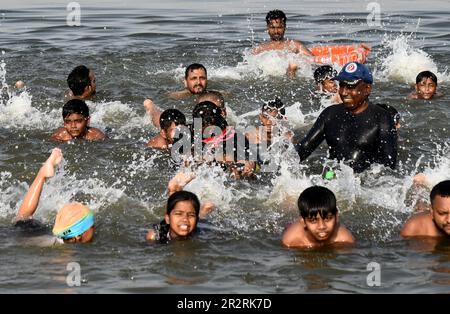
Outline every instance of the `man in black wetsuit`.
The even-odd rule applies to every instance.
[[[369,167],[373,163],[379,163],[395,169],[397,157],[397,135],[391,115],[381,107],[370,103],[368,98],[372,90],[373,77],[367,66],[356,62],[352,62],[345,65],[337,77],[332,79],[339,81],[339,94],[343,103],[328,107],[322,112],[307,135],[300,143],[295,146],[302,162],[306,159],[320,144],[325,139],[329,147],[329,155],[330,159],[345,160],[357,172],[361,172]]]

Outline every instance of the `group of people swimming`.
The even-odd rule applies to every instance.
[[[296,143],[292,131],[284,129],[279,132],[274,131],[287,118],[284,103],[278,98],[263,104],[259,116],[261,126],[243,134],[228,124],[224,93],[207,89],[207,70],[201,63],[190,64],[185,71],[183,91],[169,93],[168,97],[178,99],[195,96],[196,104],[192,111],[192,125],[180,110],[174,108],[163,110],[150,99],[146,99],[143,104],[155,127],[159,129],[159,133],[147,142],[147,147],[189,155],[199,143],[202,152],[208,152],[198,160],[183,159],[184,163],[205,163],[219,165],[236,179],[255,177],[264,161],[261,149],[280,139],[294,146],[302,163],[325,140],[328,146],[328,158],[346,162],[357,173],[365,171],[374,163],[395,169],[397,162],[397,133],[400,126],[400,114],[391,106],[372,103],[369,99],[372,90],[373,78],[370,69],[364,64],[354,61],[346,64],[339,73],[330,65],[324,65],[317,68],[314,74],[318,94],[331,99],[331,105],[323,110],[310,130],[302,140]],[[334,243],[349,244],[356,242],[351,232],[340,223],[336,197],[327,187],[313,186],[303,190],[298,199],[299,219],[285,229],[281,242],[288,247],[315,247]],[[205,218],[215,205],[208,202],[201,203],[196,195],[182,189],[196,176],[180,171],[168,183],[169,195],[164,219],[149,230],[146,240],[164,242],[176,239],[185,239],[196,233],[198,218]],[[96,93],[96,78],[93,70],[82,65],[73,69],[67,79],[69,89],[65,94],[66,100],[62,112],[64,126],[56,130],[51,138],[57,141],[86,140],[92,141],[103,140],[107,137],[101,130],[90,126],[90,115],[86,100],[90,100]],[[450,179],[433,186],[430,195],[430,206],[426,210],[411,217],[400,232],[402,236],[450,237]],[[72,203],[61,208],[57,214],[53,230],[57,243],[90,242],[94,234],[94,215],[90,209],[79,203]],[[62,151],[56,147],[40,170],[25,196],[16,217],[16,226],[26,226],[35,213],[46,180],[54,175],[55,168],[62,160]],[[300,41],[285,39],[286,17],[282,11],[274,10],[266,15],[267,31],[271,40],[255,48],[252,53],[257,54],[273,50],[286,51],[308,55],[312,53]],[[437,76],[427,70],[417,75],[415,90],[408,98],[431,100],[436,94]],[[417,186],[426,186],[426,179],[419,175],[414,181]],[[296,66],[290,64],[286,72],[290,76],[295,75]],[[197,134],[195,119],[200,121]],[[189,144],[176,146],[181,142]]]

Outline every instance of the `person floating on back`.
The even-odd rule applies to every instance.
[[[169,149],[174,142],[175,129],[180,125],[186,126],[186,118],[183,113],[176,109],[167,109],[161,114],[160,119],[160,125],[161,129],[158,135],[151,139],[147,144],[147,146],[156,149],[164,150]]]
[[[435,185],[431,191],[430,196],[431,206],[429,210],[423,211],[414,215],[408,219],[400,233],[404,237],[433,237],[438,238],[443,237],[450,238],[450,180],[446,180]]]
[[[54,239],[53,244],[60,243],[86,243],[92,241],[94,234],[94,215],[91,210],[84,205],[79,203],[71,203],[63,206],[57,213],[53,229],[53,233],[57,238]],[[15,219],[15,226],[25,228],[31,224],[33,216],[39,204],[41,194],[45,183],[47,179],[53,177],[55,173],[55,167],[62,161],[62,154],[60,148],[54,148],[50,156],[40,169],[36,177],[27,192],[23,200]]]
[[[302,248],[316,248],[321,246],[341,243],[342,244],[353,244],[355,241],[351,233],[340,223],[338,209],[336,205],[336,198],[332,191],[324,187],[318,186],[313,186],[304,190],[300,195],[298,199],[298,206],[301,217],[294,223],[288,226],[284,232],[282,239],[283,245],[287,247]]]
[[[90,100],[96,93],[96,77],[94,71],[90,69],[83,65],[81,65],[74,68],[68,76],[67,81],[69,88],[65,93],[65,101],[72,99]]]
[[[421,99],[430,100],[434,98],[437,92],[437,84],[438,86],[437,78],[435,74],[429,71],[423,71],[418,74],[416,78],[415,91],[411,93],[408,97],[408,99]]]
[[[64,123],[64,127],[58,128],[52,136],[52,140],[63,141],[69,141],[75,139],[82,139],[90,141],[102,140],[106,137],[103,132],[96,128],[89,126],[90,120],[89,109],[85,102],[79,99],[70,99],[63,107],[62,114]]]

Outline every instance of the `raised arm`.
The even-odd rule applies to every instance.
[[[54,148],[50,156],[43,165],[40,169],[37,175],[32,184],[27,192],[16,216],[16,221],[25,220],[32,217],[36,211],[44,184],[47,178],[53,177],[55,172],[55,167],[61,162],[62,158],[62,154],[60,148]]]
[[[195,175],[192,173],[179,172],[169,181],[168,186],[168,193],[170,197],[175,192],[183,190],[184,187],[195,178]]]
[[[168,192],[169,196],[178,191],[180,191],[190,182],[196,177],[193,173],[178,172],[169,182],[168,187]],[[205,202],[201,204],[199,216],[202,219],[206,218],[206,217],[216,206],[211,202]],[[148,238],[152,236],[147,234],[147,240],[153,240]]]
[[[161,109],[156,105],[154,103],[151,99],[145,99],[144,104],[143,102],[144,107],[149,115],[151,119],[154,126],[158,128],[160,128],[160,122],[159,122],[161,114]]]

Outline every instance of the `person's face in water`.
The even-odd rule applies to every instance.
[[[173,144],[174,140],[175,133],[177,126],[175,123],[176,122],[172,122],[170,126],[167,129],[163,129],[162,131],[162,135],[166,140],[169,144]]]
[[[286,31],[286,26],[281,19],[272,19],[274,20],[270,20],[269,24],[267,26],[267,31],[272,41],[281,41],[284,39],[285,29]]]
[[[333,234],[337,225],[337,215],[329,214],[323,218],[318,214],[314,217],[302,218],[304,222],[306,231],[310,234],[315,241],[322,242],[328,240]]]
[[[330,93],[337,93],[338,91],[338,89],[337,82],[333,80],[327,79],[326,79],[321,83],[322,89],[322,91]]]
[[[432,218],[434,222],[438,229],[445,233],[446,235],[450,235],[450,197],[444,197],[437,195],[432,203]]]
[[[179,237],[186,237],[190,235],[194,230],[196,226],[197,222],[197,217],[194,206],[191,201],[187,200],[177,202],[175,206],[170,213],[165,215],[165,219],[166,223],[170,225],[170,235],[172,239]]]
[[[74,138],[82,137],[85,135],[89,122],[89,118],[86,118],[82,115],[77,113],[73,113],[71,114],[70,114],[64,118],[64,126],[68,133]]]
[[[260,114],[260,120],[263,126],[269,127],[275,125],[277,120],[278,112],[278,110],[274,109],[276,110],[269,110],[265,111]]]
[[[339,82],[339,94],[347,110],[352,111],[350,112],[358,113],[360,108],[362,107],[367,100],[370,94],[372,89],[372,85],[364,82],[365,81],[360,81],[357,83],[352,85],[348,84],[344,81]]]
[[[422,81],[417,84],[416,85],[416,89],[417,95],[419,99],[432,99],[434,96],[436,92],[437,87],[436,85],[431,78],[423,78]]]
[[[201,69],[197,69],[189,71],[188,76],[185,80],[185,87],[193,94],[199,94],[203,93],[206,89],[207,85],[207,76],[204,70],[200,68]]]
[[[65,240],[64,239],[64,243],[87,243],[92,241],[94,233],[94,226],[91,227],[80,235],[76,237]]]

